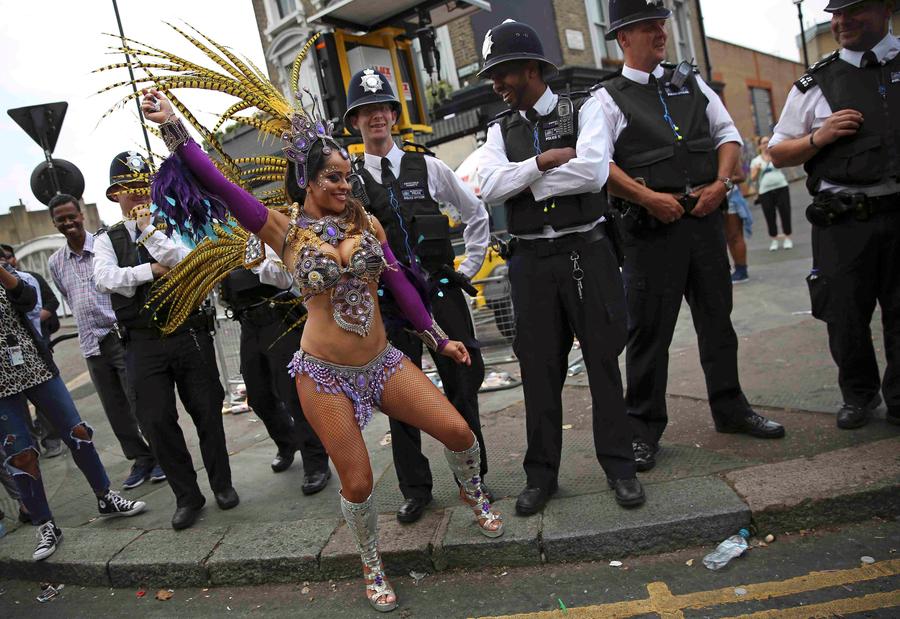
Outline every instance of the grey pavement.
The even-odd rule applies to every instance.
[[[837,430],[833,417],[840,399],[823,324],[811,318],[804,278],[810,267],[809,226],[802,215],[807,202],[801,182],[793,185],[795,250],[770,252],[762,214],[755,206],[755,235],[748,240],[751,281],[735,288],[733,320],[739,336],[742,381],[750,402],[761,412],[787,425],[786,439],[769,441],[716,433],[710,419],[689,309],[682,308],[671,353],[668,408],[670,421],[655,470],[641,476],[649,499],[641,509],[626,512],[617,507],[593,452],[589,392],[574,349],[572,375],[564,392],[564,443],[559,492],[543,513],[528,519],[514,516],[514,498],[526,481],[520,464],[525,450],[523,402],[520,387],[481,395],[482,423],[491,467],[486,477],[506,518],[506,535],[493,541],[479,535],[467,512],[458,505],[457,490],[436,440],[424,438],[424,450],[433,467],[435,500],[420,523],[400,526],[393,514],[402,502],[392,462],[386,417],[378,414],[364,433],[371,457],[384,551],[388,573],[560,562],[612,555],[627,556],[719,541],[741,527],[763,523],[784,532],[836,521],[896,515],[898,508],[900,430],[878,419],[856,432]],[[302,471],[298,461],[285,473],[273,474],[268,466],[276,449],[254,413],[224,416],[235,486],[243,501],[227,513],[216,509],[202,468],[197,476],[209,502],[195,528],[176,533],[169,526],[175,499],[166,484],[146,484],[124,494],[148,502],[147,512],[133,518],[99,521],[91,492],[68,454],[40,463],[50,504],[66,538],[55,555],[40,564],[32,562],[33,528],[3,521],[13,531],[0,542],[0,576],[99,585],[226,585],[351,577],[359,574],[359,560],[340,515],[337,478],[323,492],[309,497],[301,495]],[[116,488],[129,470],[90,384],[75,340],[61,343],[56,355],[82,416],[95,428],[95,442]],[[201,466],[195,433],[185,414],[181,422],[197,467]],[[489,357],[501,360],[510,351],[502,346],[488,350]],[[876,347],[882,347],[878,317],[872,323]],[[498,363],[495,368],[517,374],[516,364]],[[9,515],[16,509],[4,495],[0,506]]]

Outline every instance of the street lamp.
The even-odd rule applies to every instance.
[[[798,14],[798,18],[800,25],[800,32],[802,45],[803,55],[805,66],[809,67],[810,65],[803,21],[802,4],[804,0],[792,0],[797,7]]]

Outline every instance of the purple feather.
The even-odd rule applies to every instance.
[[[215,236],[212,230],[212,223],[227,224],[228,212],[222,201],[217,197],[205,191],[188,168],[184,166],[177,155],[172,155],[161,164],[152,181],[151,190],[151,198],[158,212],[162,213],[170,226],[170,236],[172,227],[183,236],[197,244],[207,236]]]

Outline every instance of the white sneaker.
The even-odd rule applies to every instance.
[[[117,517],[122,516],[132,516],[138,514],[146,508],[146,503],[142,501],[134,501],[126,499],[114,491],[110,490],[103,498],[98,497],[98,508],[101,518]]]
[[[788,250],[793,249],[794,246],[792,240],[789,238],[785,238],[782,245],[783,249]]]
[[[33,554],[33,558],[37,561],[45,559],[54,553],[58,544],[62,538],[62,532],[52,520],[40,525],[37,532],[38,544]]]
[[[776,239],[772,239],[769,249],[770,252],[775,251],[777,251],[779,248],[778,240]]]

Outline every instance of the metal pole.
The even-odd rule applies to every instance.
[[[810,65],[803,21],[802,4],[802,0],[794,0],[798,10],[798,18],[800,25],[800,30],[804,63],[808,68]]]
[[[148,162],[153,166],[153,157],[148,134],[143,122],[143,112],[142,114],[140,99],[136,96],[135,101],[139,119],[141,119],[141,127],[144,138],[147,151]],[[114,11],[123,47],[125,47],[126,43],[119,11],[116,0],[112,0]],[[130,62],[130,58],[129,54],[125,53],[126,62],[128,66],[129,75],[132,82],[133,90],[135,94],[138,92],[132,67]]]

